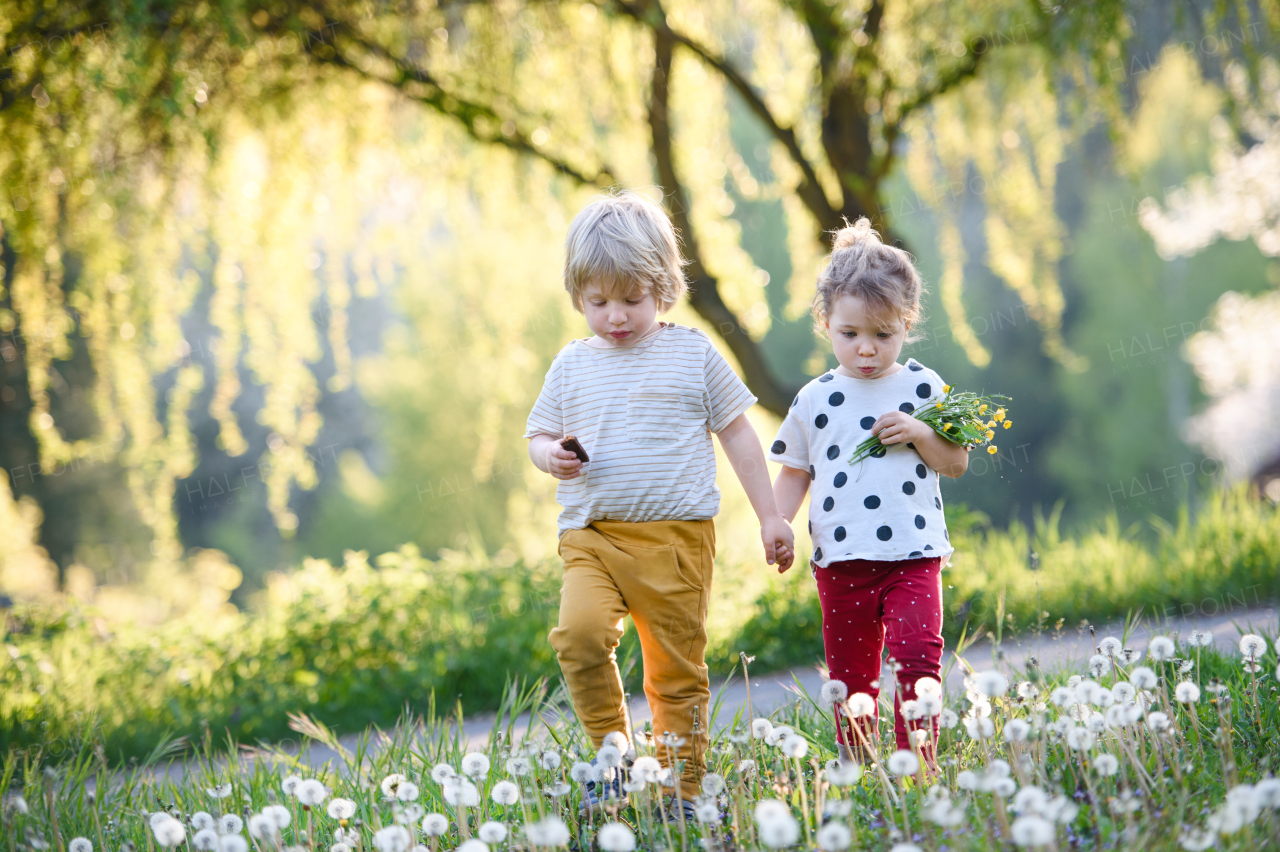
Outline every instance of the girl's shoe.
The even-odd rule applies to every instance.
[[[678,825],[680,821],[680,814],[675,808],[672,802],[668,801],[657,816],[657,821]],[[688,826],[697,826],[695,805],[690,800],[680,799],[685,821]]]
[[[579,810],[581,816],[585,816],[593,811],[603,811],[606,803],[619,809],[627,807],[629,803],[628,796],[621,786],[622,770],[615,770],[614,777],[611,781],[589,782],[584,786],[584,791]],[[594,758],[590,764],[597,767],[597,763]]]

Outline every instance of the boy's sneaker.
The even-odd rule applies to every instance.
[[[622,787],[623,768],[614,769],[614,778],[610,781],[596,781],[588,782],[584,787],[583,797],[579,809],[580,815],[585,816],[593,811],[603,811],[606,802],[619,808],[626,808],[629,804],[629,799]],[[597,767],[597,762],[594,758],[590,765]]]
[[[658,818],[668,824],[679,825],[681,818],[672,801],[667,801],[660,811]],[[698,823],[696,817],[696,808],[693,802],[681,798],[680,802],[685,822],[689,827],[696,827]]]

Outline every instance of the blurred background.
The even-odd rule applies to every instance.
[[[1011,395],[1014,428],[943,495],[961,548],[949,574],[953,628],[981,615],[1036,625],[1121,614],[1132,606],[1227,607],[1280,594],[1280,337],[1280,8],[1273,2],[993,2],[724,0],[559,2],[99,2],[32,4],[0,1],[0,506],[0,602],[7,617],[0,727],[9,743],[112,713],[126,752],[152,733],[215,723],[247,735],[280,730],[284,710],[307,707],[350,724],[385,718],[406,701],[499,662],[516,670],[555,672],[541,640],[555,608],[555,482],[528,463],[522,427],[553,356],[569,339],[589,334],[560,285],[567,222],[598,191],[632,187],[664,202],[682,233],[694,295],[666,318],[706,329],[761,400],[751,415],[766,444],[798,387],[836,362],[807,314],[828,231],[861,215],[915,255],[929,287],[922,339],[907,351],[961,388]],[[768,663],[808,662],[821,654],[806,571],[777,579],[761,560],[754,517],[723,463],[716,658],[726,667],[748,635]],[[244,692],[264,680],[267,655],[280,671],[255,715]],[[113,706],[106,684],[130,681],[131,707]],[[215,699],[219,677],[241,679]]]

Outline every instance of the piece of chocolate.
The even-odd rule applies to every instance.
[[[589,460],[588,455],[576,437],[569,435],[560,442],[563,449],[567,450],[574,453],[580,462],[587,463]]]

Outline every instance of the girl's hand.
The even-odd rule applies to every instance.
[[[776,564],[780,573],[785,572],[791,565],[794,559],[794,534],[788,521],[783,516],[779,515],[775,517],[768,517],[761,521],[761,537],[764,547],[767,564]]]
[[[925,439],[933,431],[928,425],[909,414],[902,411],[893,411],[880,416],[871,427],[871,432],[879,438],[882,444],[888,445]]]
[[[558,480],[570,480],[579,476],[583,464],[574,453],[561,447],[559,442],[551,442],[548,447],[545,458],[547,472]]]

